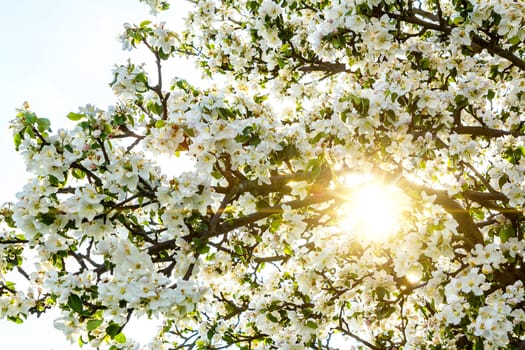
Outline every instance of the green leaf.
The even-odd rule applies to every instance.
[[[502,187],[507,183],[509,182],[509,179],[507,175],[503,175],[498,179],[498,183],[500,187]]]
[[[251,12],[256,13],[260,5],[259,4],[257,1],[248,1],[246,4],[246,8],[251,11]]]
[[[318,327],[317,323],[316,322],[312,320],[308,320],[306,323],[306,326],[309,328],[313,329],[317,329]]]
[[[456,95],[454,99],[456,104],[460,107],[463,107],[467,105],[468,104],[468,100],[465,96],[461,95]]]
[[[55,214],[51,212],[46,212],[48,213],[38,213],[36,219],[37,217],[37,220],[44,224],[49,226],[50,225],[54,223],[56,219],[56,215]]]
[[[319,175],[320,171],[321,160],[318,158],[313,158],[309,160],[307,164],[307,170],[311,170],[313,174],[312,178],[314,179]]]
[[[97,328],[102,324],[103,320],[89,320],[86,327],[88,332],[93,330]]]
[[[113,120],[116,125],[124,125],[127,119],[125,115],[121,114],[115,114],[113,118]]]
[[[521,43],[521,40],[519,36],[515,36],[509,39],[509,43],[512,45],[517,45]]]
[[[387,290],[383,287],[378,287],[377,289],[376,287],[376,292],[378,299],[383,300],[387,294]]]
[[[321,139],[326,138],[327,138],[328,135],[324,132],[319,132],[314,138],[309,141],[310,144],[314,144],[318,143]]]
[[[124,334],[123,333],[119,333],[115,335],[114,338],[115,341],[122,344],[125,343],[126,343],[126,338]]]
[[[45,118],[38,118],[36,122],[37,122],[37,130],[38,128],[39,132],[43,132],[49,130],[50,128],[50,123],[49,119]]]
[[[85,172],[79,169],[72,169],[71,172],[74,178],[75,177],[77,179],[83,179],[85,176],[86,175]]]
[[[453,18],[455,19],[451,22],[455,25],[457,25],[463,22],[464,20],[464,18],[457,16],[459,17]]]
[[[8,316],[7,318],[8,320],[13,322],[17,324],[21,324],[23,323],[23,319],[17,316]]]
[[[231,110],[226,108],[220,107],[216,109],[218,113],[222,120],[223,119],[233,118],[235,115]]]
[[[270,312],[269,311],[266,315],[266,318],[272,322],[277,323],[278,321],[278,319]]]
[[[215,179],[221,179],[223,177],[221,173],[217,171],[212,171],[211,174]]]
[[[81,347],[85,344],[86,344],[88,343],[84,341],[82,337],[83,336],[80,336],[77,341],[78,346]]]
[[[334,48],[337,49],[344,47],[346,44],[346,38],[342,35],[338,35],[336,36],[332,36],[330,41]]]
[[[146,27],[147,25],[151,24],[151,21],[149,20],[145,20],[141,22],[140,22],[139,26],[142,28]]]
[[[207,339],[210,340],[211,340],[216,333],[216,328],[218,327],[214,326],[212,328],[208,330],[207,335]]]
[[[376,311],[376,315],[377,319],[381,320],[387,318],[395,312],[396,310],[395,308],[386,304],[383,304],[379,306]]]
[[[493,20],[493,24],[495,25],[499,25],[501,21],[502,17],[501,15],[496,12],[492,11],[492,13],[491,15]]]
[[[120,325],[117,324],[112,322],[113,323],[110,323],[106,329],[106,333],[113,339],[119,334],[121,329]]]
[[[71,112],[67,114],[67,118],[73,121],[78,121],[86,116],[83,114],[76,113],[72,112]]]
[[[361,107],[360,112],[363,116],[367,115],[368,111],[369,111],[370,103],[369,99],[365,98],[362,98],[361,101]]]
[[[197,252],[200,254],[206,254],[210,251],[210,247],[207,245],[203,245],[198,247]]]
[[[83,305],[81,299],[78,295],[74,294],[70,294],[72,295],[69,295],[67,305],[74,311],[80,314],[83,312]]]
[[[513,227],[509,225],[505,225],[499,232],[499,236],[501,240],[503,243],[507,241],[508,239],[517,236]]]
[[[144,83],[146,86],[148,82],[148,79],[145,73],[143,71],[135,76],[135,81],[138,82]],[[140,90],[139,92],[141,92]]]
[[[389,120],[394,121],[396,117],[396,115],[395,111],[394,111],[390,109],[386,110],[385,111],[385,115]]]
[[[230,335],[226,333],[226,334],[223,335],[222,339],[226,341],[228,344],[232,344],[236,342],[235,341],[234,338]]]
[[[477,338],[474,344],[472,349],[475,350],[484,350],[484,347],[483,340],[479,338]]]
[[[27,111],[23,114],[25,119],[28,123],[32,124],[36,122],[37,118],[36,114]]]
[[[405,107],[409,105],[409,101],[407,97],[403,96],[399,96],[397,99],[397,102],[403,107]]]
[[[289,256],[293,256],[294,254],[294,252],[292,248],[289,244],[285,244],[284,247],[284,253]]]
[[[427,58],[422,58],[419,63],[421,68],[424,69],[428,69],[430,65],[430,60]]]
[[[270,224],[269,231],[272,233],[276,233],[277,231],[280,227],[282,223],[282,217],[278,216],[274,216]]]
[[[168,2],[162,1],[161,4],[160,10],[163,11],[165,11],[169,9],[170,8],[170,4]]]
[[[163,106],[157,103],[153,102],[147,104],[147,107],[150,112],[155,114],[158,115],[162,115],[163,111]],[[157,120],[156,127],[158,122]],[[162,120],[163,122],[165,121],[163,120]],[[164,125],[163,123],[162,126]]]
[[[237,244],[234,246],[234,250],[238,255],[242,255],[244,254],[244,250],[242,246]]]
[[[13,137],[14,144],[15,146],[15,150],[18,151],[21,144],[23,138],[21,133],[16,133]]]

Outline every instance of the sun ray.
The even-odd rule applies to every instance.
[[[341,212],[340,226],[344,229],[367,241],[381,242],[386,240],[399,231],[403,223],[403,218],[408,208],[408,199],[401,189],[393,184],[384,183],[370,175],[352,175],[345,179],[346,193],[347,204],[343,208]]]

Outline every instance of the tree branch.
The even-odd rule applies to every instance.
[[[486,49],[490,53],[504,58],[511,62],[521,70],[525,70],[525,61],[516,56],[515,55],[492,42],[487,41],[482,38],[476,34],[472,34],[472,42]]]
[[[516,137],[520,136],[524,136],[525,134],[523,134],[502,130],[495,129],[479,126],[456,126],[451,130],[458,134],[465,134],[475,136],[482,136],[491,138],[493,137],[495,138],[510,135],[516,136]]]
[[[0,239],[0,244],[17,244],[26,243],[30,242],[28,240],[20,239]]]
[[[462,192],[463,195],[468,198],[475,201],[499,201],[508,202],[508,198],[506,196],[499,192],[482,192],[471,190],[466,190]]]
[[[282,205],[287,205],[294,209],[296,209],[333,200],[336,198],[335,194],[326,192],[324,193],[318,193],[301,200],[295,200],[287,202],[277,206],[268,207],[259,211],[230,221],[224,225],[220,225],[217,229],[217,234],[222,234],[255,222],[266,218],[272,215],[283,213]]]
[[[455,219],[458,224],[458,232],[463,235],[464,247],[468,252],[476,246],[474,245],[483,243],[483,235],[473,220],[467,209],[463,208],[457,201],[451,198],[445,190],[438,190],[422,185],[418,185],[411,182],[400,176],[397,176],[383,170],[376,168],[378,172],[381,172],[385,177],[390,179],[393,183],[397,183],[406,188],[415,188],[428,194],[436,196],[435,203],[440,206]]]
[[[473,44],[485,49],[490,53],[506,59],[509,61],[521,70],[525,70],[525,61],[493,42],[486,41],[477,34],[470,33]],[[413,15],[398,14],[386,11],[379,11],[377,18],[381,17],[381,15],[385,14],[394,19],[421,26],[427,29],[437,31],[448,35],[453,30],[451,26],[444,25],[443,20],[438,24],[424,20],[420,18],[416,17],[416,12],[413,12]],[[425,17],[434,20],[434,15],[423,11],[418,11],[417,14]]]

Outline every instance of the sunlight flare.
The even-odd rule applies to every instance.
[[[408,271],[406,275],[407,280],[410,284],[414,284],[418,283],[422,280],[423,274],[422,268],[419,266],[412,266]]]
[[[378,242],[387,240],[391,236],[398,232],[402,225],[404,214],[408,208],[408,199],[401,189],[393,184],[384,183],[370,175],[352,175],[345,178],[345,186],[347,187],[346,196],[348,203],[343,209],[341,213],[342,217],[340,221],[341,227],[346,230],[355,234],[359,237],[367,241],[374,241]]]

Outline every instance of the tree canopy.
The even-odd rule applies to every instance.
[[[120,38],[126,50],[145,46],[155,58],[156,68],[148,72],[143,64],[130,62],[115,67],[112,85],[117,103],[104,110],[89,105],[67,115],[77,125],[69,130],[51,130],[50,122],[23,105],[11,125],[15,145],[33,176],[17,197],[17,202],[4,205],[0,212],[0,316],[20,323],[30,314],[40,314],[51,308],[60,308],[63,316],[54,323],[70,340],[102,349],[138,349],[125,326],[133,315],[160,319],[161,327],[149,346],[153,349],[332,349],[353,347],[367,349],[523,349],[525,345],[524,239],[525,167],[525,2],[514,0],[195,0],[182,32],[170,31],[170,24],[145,22],[126,26]],[[164,76],[163,71],[177,57],[188,57],[196,63],[205,83]],[[145,0],[154,13],[169,8],[169,1]],[[373,235],[383,223],[389,234]],[[384,206],[385,195],[390,195],[390,205]]]

